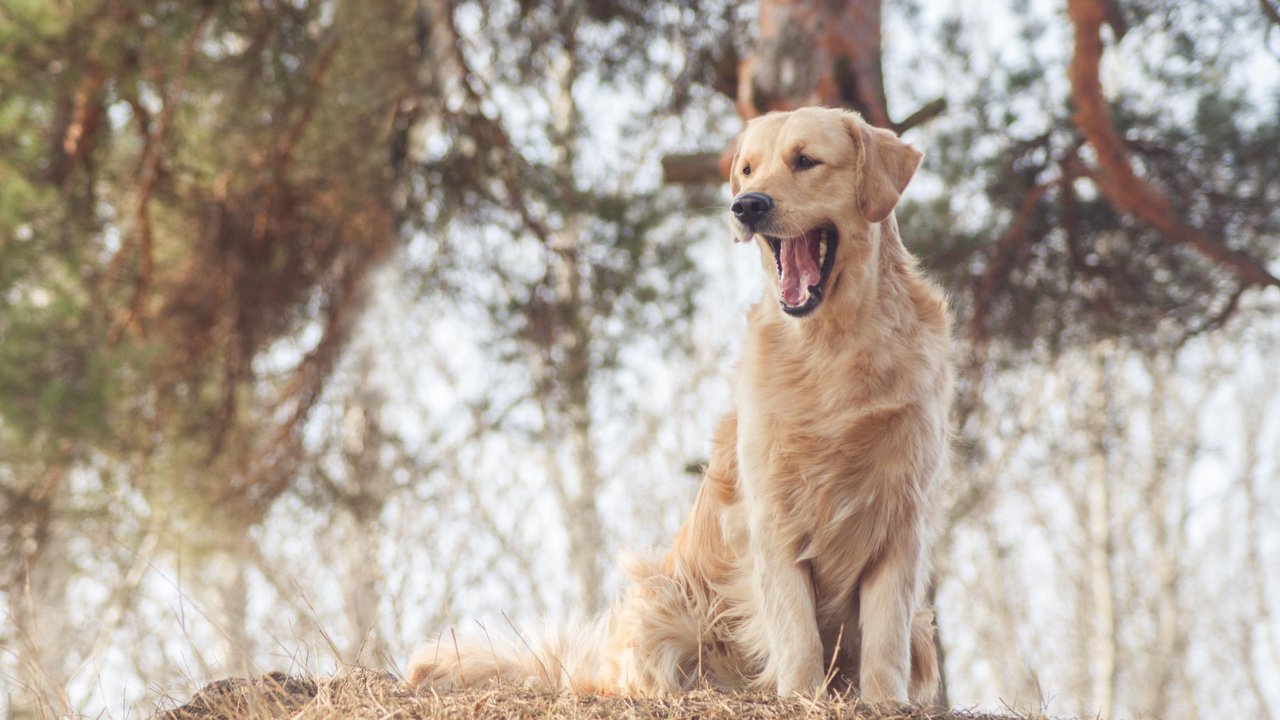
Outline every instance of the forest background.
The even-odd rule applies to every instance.
[[[450,625],[478,622],[492,631],[605,607],[620,584],[615,555],[663,545],[684,518],[717,416],[725,410],[745,312],[763,286],[753,253],[729,242],[722,160],[745,117],[811,103],[852,107],[927,153],[898,216],[908,245],[947,288],[955,308],[959,386],[955,469],[933,587],[949,704],[1110,717],[1276,717],[1280,704],[1280,218],[1280,14],[1273,0],[987,0],[945,1],[500,0],[292,1],[0,0],[0,714],[139,716],[218,677],[278,670],[326,673],[348,663],[398,670],[416,643]]]

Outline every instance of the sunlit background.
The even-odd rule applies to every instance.
[[[399,671],[417,642],[452,626],[496,633],[605,608],[621,583],[615,557],[662,547],[684,519],[717,417],[727,409],[745,312],[763,287],[755,250],[730,243],[718,159],[751,114],[802,102],[824,59],[805,12],[857,17],[855,53],[872,64],[836,63],[835,99],[899,131],[927,157],[898,214],[906,242],[953,298],[957,344],[956,454],[933,589],[950,706],[1112,717],[1271,717],[1280,712],[1280,217],[1280,15],[1273,0],[946,0],[734,3],[721,0],[473,0],[148,2],[140,0],[0,0],[0,715],[140,717],[219,678],[273,671],[328,674],[350,663]],[[1089,90],[1102,93],[1130,180],[1078,112]],[[1092,12],[1102,13],[1103,63],[1094,78],[1069,73]]]

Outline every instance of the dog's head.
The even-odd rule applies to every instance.
[[[741,137],[731,168],[732,205],[736,240],[760,239],[772,256],[782,309],[793,317],[807,316],[821,304],[824,295],[854,263],[867,263],[871,248],[856,245],[868,243],[869,227],[888,219],[920,162],[923,154],[902,142],[894,133],[868,125],[856,113],[830,108],[805,108],[791,112],[767,114],[751,121]]]

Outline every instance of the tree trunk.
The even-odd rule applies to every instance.
[[[1180,589],[1182,581],[1186,526],[1185,469],[1171,467],[1177,443],[1195,443],[1195,425],[1184,421],[1177,427],[1172,427],[1167,416],[1170,393],[1167,382],[1171,371],[1165,363],[1150,362],[1147,367],[1152,380],[1150,418],[1152,433],[1151,479],[1146,496],[1150,498],[1153,514],[1155,576],[1160,588],[1156,598],[1156,630],[1151,661],[1152,672],[1147,681],[1144,715],[1152,717],[1168,716],[1173,708],[1172,688],[1175,681],[1184,675],[1186,661],[1185,656],[1187,625]]]
[[[378,607],[382,591],[385,586],[379,556],[384,534],[373,504],[347,507],[341,516],[346,529],[347,544],[344,556],[346,582],[343,588],[343,607],[350,633],[342,661],[352,664],[373,667],[381,666],[386,648],[378,620]]]
[[[560,410],[568,424],[576,488],[562,487],[559,495],[568,534],[570,562],[577,582],[580,607],[586,612],[594,614],[604,608],[602,556],[604,537],[596,498],[601,486],[598,460],[592,440],[590,330],[584,287],[587,281],[583,274],[579,251],[584,232],[575,195],[576,131],[580,116],[572,92],[580,71],[574,41],[578,14],[575,8],[566,14],[563,36],[567,44],[553,69],[557,85],[553,102],[553,118],[556,153],[555,167],[561,194],[562,227],[552,237],[552,248],[555,301],[561,323],[554,340],[564,354],[561,367],[552,369],[562,396]]]
[[[751,52],[737,65],[735,102],[740,116],[746,121],[770,111],[783,111],[811,105],[852,108],[871,124],[901,133],[944,112],[947,102],[940,98],[930,102],[900,122],[892,122],[888,110],[881,64],[882,39],[881,26],[882,0],[761,0],[757,33]],[[670,155],[663,159],[664,182],[680,184],[709,184],[725,181],[734,152],[733,144],[719,152]]]
[[[71,572],[67,557],[67,529],[52,511],[47,498],[42,502],[39,494],[44,488],[61,484],[62,469],[54,468],[50,473],[51,483],[42,483],[35,498],[41,515],[28,524],[32,531],[23,541],[19,587],[10,592],[9,600],[16,637],[17,691],[9,703],[15,717],[41,717],[61,715],[71,709],[65,690],[67,680],[67,660],[72,645],[67,616],[67,593]]]
[[[1280,388],[1280,374],[1273,368],[1264,372],[1264,380],[1252,395],[1242,393],[1240,418],[1244,433],[1242,440],[1244,455],[1239,481],[1244,497],[1244,524],[1245,566],[1251,579],[1253,607],[1247,613],[1247,619],[1241,621],[1242,632],[1241,665],[1247,669],[1248,685],[1258,707],[1258,717],[1267,720],[1275,718],[1268,696],[1265,666],[1254,659],[1268,656],[1280,662],[1280,641],[1271,609],[1272,592],[1267,581],[1275,578],[1274,565],[1270,571],[1264,559],[1264,529],[1271,521],[1266,511],[1267,503],[1266,496],[1259,485],[1272,480],[1264,475],[1265,441],[1263,437],[1271,398],[1276,397],[1276,390]]]
[[[240,536],[228,541],[226,546],[215,553],[208,565],[210,575],[207,581],[205,594],[209,618],[219,639],[212,665],[213,674],[218,677],[247,676],[253,674],[252,661],[252,644],[248,631],[247,569],[249,561],[244,545],[250,541],[246,529]]]
[[[1111,500],[1107,440],[1109,434],[1109,395],[1111,391],[1110,364],[1108,348],[1098,344],[1091,362],[1095,382],[1090,399],[1090,448],[1087,468],[1088,578],[1092,615],[1088,660],[1090,685],[1088,714],[1100,714],[1106,718],[1115,717],[1115,694],[1117,675],[1117,646],[1115,612],[1115,581],[1112,568],[1113,540],[1111,532]]]
[[[769,111],[790,110],[807,105],[843,106],[855,109],[869,122],[880,127],[890,127],[881,66],[881,0],[761,0],[757,35],[752,52],[744,59],[739,68],[737,106],[741,117],[748,119]]]
[[[343,660],[351,664],[375,667],[381,664],[386,645],[380,629],[378,610],[382,590],[385,586],[380,558],[385,533],[380,518],[392,486],[381,463],[380,454],[385,445],[385,439],[377,419],[383,398],[366,386],[355,390],[355,401],[345,411],[343,425],[343,442],[347,471],[346,484],[349,489],[338,496],[339,520],[344,526],[344,567],[343,608],[349,630],[348,641]],[[368,378],[373,359],[366,354],[357,361],[361,377]]]

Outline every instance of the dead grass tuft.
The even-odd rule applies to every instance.
[[[429,689],[409,690],[391,673],[353,667],[331,678],[306,678],[274,673],[251,679],[230,679],[208,684],[187,704],[157,713],[154,720],[255,720],[261,718],[290,718],[296,720],[458,718],[476,719],[501,718],[622,718],[649,719],[700,718],[728,720],[777,720],[781,718],[829,718],[857,720],[1045,720],[1038,716],[1016,716],[930,710],[919,708],[877,709],[861,705],[856,698],[834,697],[812,702],[801,698],[785,699],[763,695],[727,694],[712,690],[700,690],[678,697],[642,700],[567,693],[555,693],[495,684],[458,692],[442,693]]]

